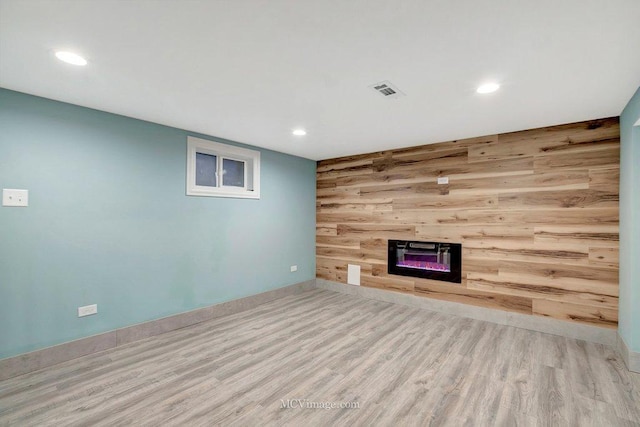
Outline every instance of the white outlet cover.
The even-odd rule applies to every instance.
[[[83,307],[78,307],[78,317],[82,317],[95,314],[97,313],[97,304],[91,304],[93,305],[81,306]]]
[[[447,177],[438,177],[437,180],[437,184],[448,184],[449,182],[449,178]]]
[[[348,264],[347,279],[347,283],[353,285],[360,286],[360,277],[361,269],[360,265],[356,265]]]
[[[28,190],[20,189],[3,189],[2,205],[8,207],[28,207]]]
[[[290,267],[290,271],[292,272],[296,272],[298,267],[296,266],[298,265],[293,265]]]

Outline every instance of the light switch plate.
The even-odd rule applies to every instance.
[[[28,190],[18,189],[3,189],[2,205],[8,207],[28,207]]]

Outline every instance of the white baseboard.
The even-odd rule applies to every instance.
[[[0,360],[0,381],[31,372],[83,356],[121,346],[135,341],[192,325],[219,317],[244,311],[273,300],[313,289],[315,285],[315,278],[307,281],[222,303],[114,330],[45,348]]]
[[[630,350],[625,342],[618,332],[617,334],[616,349],[621,356],[625,363],[627,367],[630,371],[640,373],[640,352],[635,352]]]

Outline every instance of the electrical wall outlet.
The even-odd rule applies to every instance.
[[[297,270],[297,265],[293,265],[290,267],[290,271],[292,272],[296,272]]]
[[[82,317],[95,314],[97,313],[97,304],[91,304],[93,305],[81,306],[83,307],[78,307],[78,317]]]
[[[447,177],[438,177],[437,180],[437,184],[441,184],[440,185],[444,184],[448,184],[449,182],[449,178]]]
[[[28,190],[14,189],[3,189],[2,205],[8,207],[28,207]]]

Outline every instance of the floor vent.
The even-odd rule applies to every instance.
[[[400,89],[389,81],[384,81],[368,86],[386,98],[397,98],[401,97],[406,96]]]

